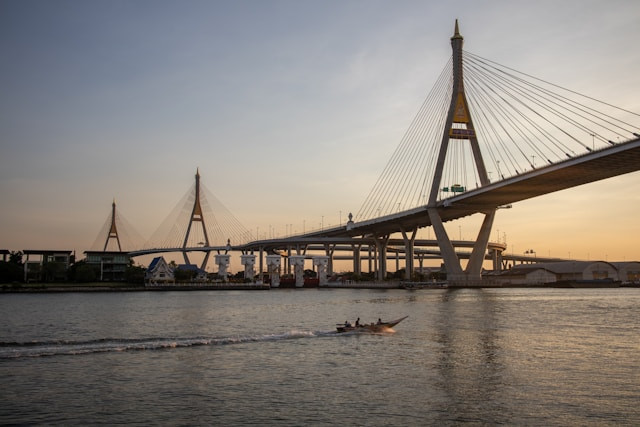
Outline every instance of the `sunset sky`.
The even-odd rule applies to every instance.
[[[108,217],[114,197],[122,214],[144,238],[149,238],[192,185],[197,167],[203,183],[250,231],[263,233],[272,228],[276,234],[338,224],[350,212],[357,212],[452,53],[449,40],[457,17],[467,51],[640,114],[640,1],[522,1],[270,1],[62,1],[0,0],[0,249],[63,249],[81,252],[89,248]],[[640,172],[521,202],[498,212],[491,240],[506,238],[510,253],[533,249],[538,255],[614,261],[640,260]],[[480,219],[473,218],[448,224],[455,237],[474,238]]]

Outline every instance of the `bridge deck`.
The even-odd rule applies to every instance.
[[[436,206],[443,221],[449,221],[512,203],[562,190],[640,170],[640,137],[632,140],[543,167],[538,168],[441,201]],[[350,230],[343,226],[308,234],[308,235],[339,236],[347,235],[351,236],[373,234],[382,235],[432,225],[426,212],[427,207],[423,206],[394,214],[353,224]]]
[[[538,168],[438,202],[436,206],[443,221],[450,221],[508,204],[624,174],[640,170],[640,138],[635,139],[547,166]],[[356,223],[350,227],[342,226],[285,238],[253,242],[233,247],[162,248],[149,249],[131,252],[132,256],[164,252],[243,250],[254,249],[260,247],[273,249],[282,247],[283,243],[294,244],[356,244],[363,241],[351,239],[358,236],[384,235],[431,225],[426,206],[421,206],[410,210]]]

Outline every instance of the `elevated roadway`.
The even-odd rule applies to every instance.
[[[443,221],[450,221],[516,202],[562,190],[640,170],[640,137],[568,159],[564,161],[538,168],[437,202],[436,207]],[[427,212],[427,206],[422,206],[401,212],[343,226],[307,233],[306,237],[321,236],[347,236],[386,235],[398,232],[411,230],[432,225]]]
[[[437,202],[436,207],[443,221],[450,221],[527,199],[640,170],[640,137],[632,140],[594,151],[553,164],[538,168]],[[403,231],[408,231],[432,225],[427,210],[427,205],[405,211],[368,220],[285,238],[262,240],[232,246],[180,248],[182,247],[145,249],[131,252],[131,256],[173,252],[216,252],[261,250],[267,252],[272,252],[298,246],[307,250],[318,250],[331,244],[339,251],[352,249],[356,245],[371,245],[377,236],[384,236]],[[406,245],[403,239],[390,239],[388,243],[389,250]],[[415,247],[437,246],[437,241],[415,241]],[[456,248],[473,247],[474,242],[451,241]],[[504,245],[497,243],[489,243],[488,248],[501,252],[505,249]],[[460,252],[460,258],[466,258],[467,254]]]

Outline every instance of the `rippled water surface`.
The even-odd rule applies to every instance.
[[[640,425],[640,289],[597,289],[371,290],[302,290],[29,294],[0,294],[0,424],[17,423],[68,424],[123,423],[152,424],[399,425],[505,424],[548,425]],[[334,334],[335,323],[360,317],[364,321],[387,320],[409,316],[389,334]]]

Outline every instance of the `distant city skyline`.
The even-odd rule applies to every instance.
[[[119,211],[143,237],[150,237],[191,186],[198,167],[204,184],[246,228],[260,237],[296,233],[345,223],[348,213],[356,213],[448,59],[454,20],[459,19],[466,50],[634,112],[640,112],[638,65],[640,61],[640,3],[629,1],[458,2],[454,3],[361,1],[329,2],[261,1],[232,2],[108,1],[0,1],[0,89],[4,95],[0,98],[0,249],[70,249],[81,255],[95,241],[115,198]],[[491,240],[507,240],[507,253],[533,251],[542,256],[611,261],[640,260],[640,221],[640,172],[513,204],[513,209],[498,211]],[[478,231],[480,218],[474,217],[446,224],[452,235],[471,241]]]

